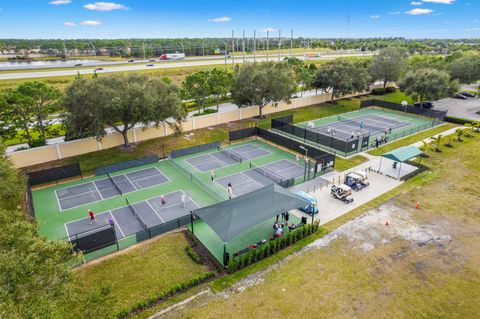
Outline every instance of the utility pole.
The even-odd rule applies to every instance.
[[[293,29],[291,29],[291,34],[290,49],[290,57],[292,57],[293,45]]]
[[[232,29],[232,55],[231,53],[232,60],[232,64],[235,64],[235,60],[234,56],[235,52],[235,43],[234,36],[234,32]]]
[[[203,37],[202,46],[203,56],[205,56],[205,40]]]
[[[63,39],[62,42],[64,50],[65,60],[68,61],[67,50],[65,45],[65,41]]]
[[[145,44],[145,39],[143,39],[143,59],[146,60]]]
[[[243,63],[245,63],[245,30],[243,30],[242,46],[243,54]]]
[[[267,27],[267,35],[266,50],[266,60],[268,63],[269,55],[269,51],[268,53],[269,47],[269,30]]]
[[[256,30],[254,30],[253,43],[253,60],[255,64],[256,61]]]
[[[281,40],[281,31],[279,28],[278,32],[279,30],[278,46],[278,52],[277,50],[278,58],[278,62],[280,62],[280,56]]]

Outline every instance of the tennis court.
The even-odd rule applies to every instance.
[[[233,196],[239,196],[251,192],[273,183],[281,183],[282,181],[303,176],[305,172],[304,168],[292,161],[285,159],[261,166],[249,165],[252,169],[235,174],[223,177],[215,180],[216,184],[226,190],[228,183],[232,183]]]
[[[73,186],[56,190],[55,193],[59,208],[63,211],[99,201],[135,191],[169,182],[169,180],[157,167],[152,167],[123,174],[112,176],[108,176],[107,178]]]
[[[329,136],[333,133],[336,138],[346,139],[353,138],[359,133],[362,135],[366,133],[374,136],[385,132],[386,129],[388,133],[392,130],[404,127],[411,125],[411,123],[394,118],[375,114],[370,114],[352,118],[346,117],[339,115],[337,118],[339,122],[313,127],[308,127],[308,130],[323,134]]]
[[[219,152],[205,154],[184,160],[200,172],[206,172],[246,161],[271,154],[269,152],[252,144],[247,144],[242,146],[225,149],[220,149]]]
[[[108,224],[110,218],[114,222],[117,239],[121,239],[137,233],[146,229],[154,227],[184,216],[189,215],[191,211],[201,207],[183,191],[176,191],[165,195],[166,203],[162,204],[160,196],[145,200],[133,203],[127,202],[127,205],[121,207],[97,214],[96,216],[97,222],[91,223],[88,217],[65,223],[65,229],[70,240],[77,234],[83,234]],[[185,195],[185,208],[181,200],[182,195]]]

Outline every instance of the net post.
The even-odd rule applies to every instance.
[[[190,211],[190,217],[191,231],[193,235],[194,233],[194,229],[193,222],[194,220],[193,215],[193,211]]]

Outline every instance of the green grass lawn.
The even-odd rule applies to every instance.
[[[173,233],[150,242],[146,242],[134,249],[112,257],[98,263],[93,263],[74,271],[74,281],[75,289],[86,292],[99,291],[107,292],[95,304],[102,318],[113,318],[116,313],[150,297],[167,290],[173,286],[187,281],[195,277],[205,274],[210,271],[207,266],[197,264],[186,254],[185,249],[187,242],[183,233]],[[65,305],[65,312],[69,314],[69,318],[86,318],[87,309],[82,300]]]
[[[340,157],[337,156],[335,160],[335,171],[342,172],[352,168],[361,164],[369,160],[365,157],[361,155],[356,155],[349,158],[347,159]]]

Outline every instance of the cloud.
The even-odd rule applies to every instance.
[[[404,13],[411,15],[424,15],[429,14],[433,12],[433,10],[429,9],[416,8],[411,10],[410,10]]]
[[[371,15],[370,18],[373,19],[379,19],[380,17],[380,15]]]
[[[224,17],[219,17],[207,20],[210,22],[219,23],[231,22],[229,21],[233,20],[231,18],[227,16],[222,16]]]
[[[49,2],[49,4],[54,5],[63,5],[70,4],[71,2],[71,0],[56,0]]]
[[[446,4],[452,4],[457,0],[421,0],[424,2],[429,3]]]
[[[267,28],[260,30],[263,32],[268,32],[266,31],[270,32],[274,32],[275,30],[275,29],[268,27]]]
[[[480,28],[467,28],[466,31],[480,31]]]
[[[70,22],[66,21],[68,22],[64,22],[64,26],[71,27],[75,26],[76,24],[74,22]]]
[[[399,15],[402,13],[399,11],[396,11],[392,12],[388,12],[388,15]]]
[[[413,1],[409,4],[416,6],[422,5],[424,3],[416,1]]]
[[[102,11],[104,12],[116,10],[127,10],[131,9],[121,4],[114,3],[112,2],[96,2],[92,4],[88,4],[84,5],[84,8],[88,10]]]
[[[94,20],[87,20],[80,22],[81,25],[90,26],[98,26],[102,24],[100,21]]]

